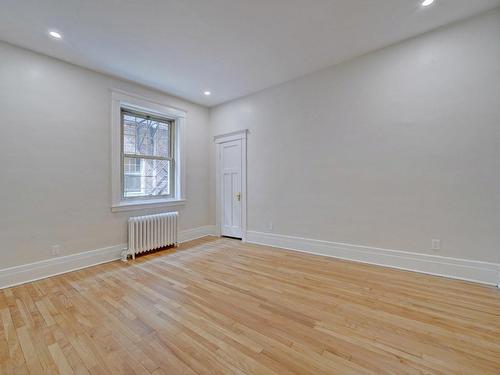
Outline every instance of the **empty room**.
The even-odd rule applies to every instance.
[[[34,374],[269,375],[500,374],[500,0],[0,0],[0,375]]]

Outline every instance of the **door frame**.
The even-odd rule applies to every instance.
[[[232,141],[241,140],[242,163],[241,170],[241,192],[242,196],[241,203],[241,213],[242,217],[241,219],[242,241],[246,243],[247,233],[247,139],[248,129],[245,129],[215,136],[214,141],[216,145],[215,161],[216,165],[216,215],[216,225],[217,235],[221,236],[221,204],[221,181],[222,177],[221,172],[221,144]]]

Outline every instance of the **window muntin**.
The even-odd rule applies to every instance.
[[[122,154],[121,163],[122,185],[122,199],[165,197],[174,197],[174,147],[174,133],[175,121],[144,113],[122,108],[121,112],[122,136]]]

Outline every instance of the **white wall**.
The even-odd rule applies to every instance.
[[[110,180],[110,88],[117,88],[148,97],[166,104],[187,110],[188,116],[186,129],[187,137],[187,205],[178,209],[180,213],[180,229],[190,229],[208,224],[211,220],[208,209],[209,149],[208,109],[149,89],[100,74],[0,42],[0,159],[1,163],[0,182],[0,269],[50,258],[52,244],[61,245],[61,255],[66,255],[126,243],[126,220],[128,216],[146,213],[155,210],[120,213],[111,213]]]
[[[430,238],[441,238],[443,248],[437,255],[496,262],[500,260],[500,17],[499,9],[483,15],[212,109],[210,117],[206,108],[127,82],[100,74],[0,42],[0,269],[51,258],[51,245],[59,244],[64,255],[126,243],[126,217],[155,211],[112,213],[110,209],[110,88],[117,88],[145,96],[188,111],[187,138],[187,205],[179,209],[181,216],[180,229],[189,229],[215,223],[213,135],[248,128],[248,208],[249,230],[431,254]]]
[[[500,9],[491,12],[264,91],[217,107],[211,111],[212,135],[248,128],[248,220],[249,230],[454,257],[495,262],[500,262]],[[432,237],[442,239],[442,249],[437,253],[430,250]],[[211,187],[214,196],[214,159],[212,146]],[[268,229],[272,220],[275,229]],[[214,218],[213,202],[210,211]]]

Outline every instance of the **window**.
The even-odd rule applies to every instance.
[[[183,129],[185,125],[186,112],[165,106],[142,97],[125,93],[118,90],[112,90],[112,118],[111,125],[112,147],[112,211],[119,211],[161,206],[179,205],[185,203],[184,192],[185,188],[184,177]]]
[[[175,162],[173,148],[174,121],[159,117],[126,109],[121,109],[122,136],[122,198],[127,199],[163,196],[163,197],[174,197],[174,177],[173,173]]]

